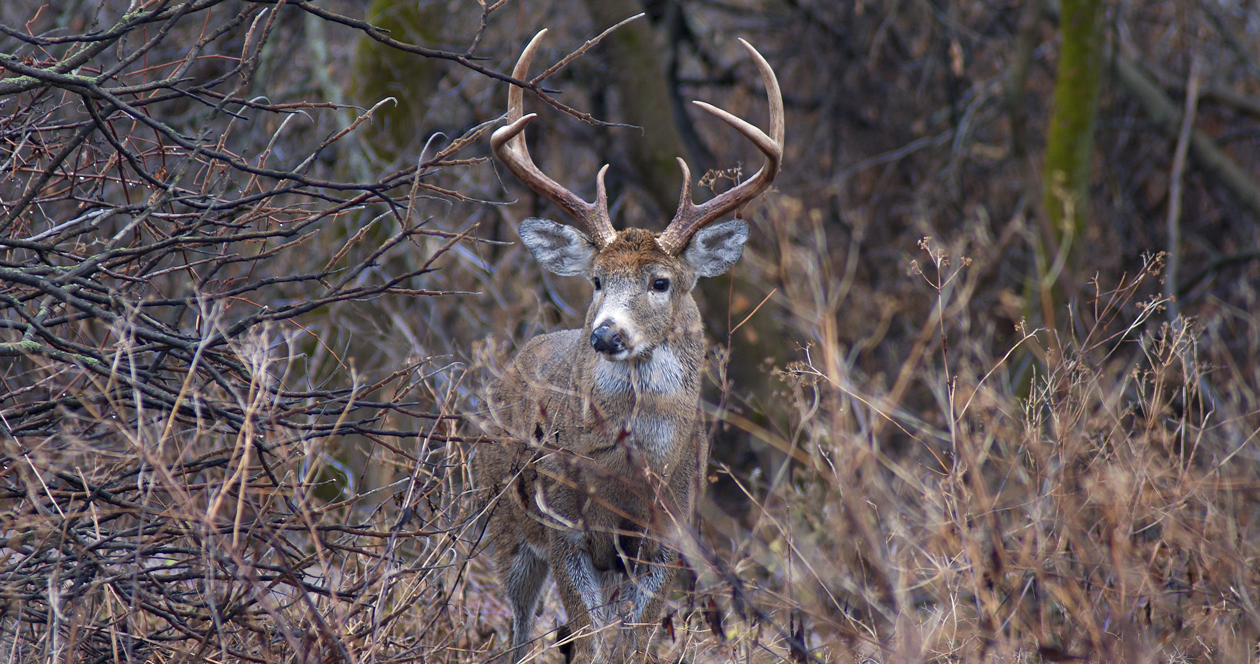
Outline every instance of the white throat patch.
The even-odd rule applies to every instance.
[[[682,391],[684,370],[678,357],[672,349],[665,345],[660,345],[652,350],[650,359],[643,361],[610,361],[602,357],[597,357],[594,375],[597,389],[608,394],[632,392],[668,395]]]

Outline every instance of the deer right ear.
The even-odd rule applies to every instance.
[[[698,277],[714,277],[727,272],[741,257],[744,245],[748,238],[750,229],[747,223],[741,219],[733,219],[728,221],[711,225],[701,229],[694,236],[683,253],[683,258],[693,267]]]
[[[588,273],[598,252],[598,248],[590,237],[574,227],[539,218],[529,218],[520,224],[518,231],[523,243],[542,266],[552,273],[562,276],[574,276]]]

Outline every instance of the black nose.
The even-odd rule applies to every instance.
[[[618,353],[625,350],[625,344],[620,334],[616,332],[608,325],[602,325],[593,331],[590,339],[590,343],[594,350],[601,353],[612,354]]]

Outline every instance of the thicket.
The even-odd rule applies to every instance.
[[[714,442],[709,491],[655,647],[660,661],[1254,661],[1260,646],[1260,322],[1257,318],[1260,12],[1252,2],[1102,2],[1102,80],[1086,179],[1060,189],[1044,172],[1063,18],[1055,2],[636,0],[451,2],[76,1],[0,3],[0,661],[485,662],[504,653],[508,613],[481,547],[479,505],[469,499],[468,459],[487,441],[475,424],[481,385],[528,337],[581,323],[589,286],[545,274],[513,240],[521,218],[556,214],[487,158],[509,83],[530,86],[532,154],[545,172],[590,199],[598,166],[608,161],[615,222],[663,229],[678,179],[645,171],[659,148],[684,153],[719,190],[758,162],[755,150],[687,111],[687,99],[706,99],[764,127],[764,92],[733,39],[748,38],[777,70],[788,109],[785,172],[750,215],[755,235],[734,274],[703,285],[700,297],[714,344],[705,407]],[[538,28],[552,29],[534,69],[559,62],[621,17],[648,14],[543,81],[509,81],[511,63]],[[541,661],[561,661],[548,632],[535,649]],[[563,615],[553,595],[539,624],[558,627]],[[646,107],[651,140],[626,124]]]

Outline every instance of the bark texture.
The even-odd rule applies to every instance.
[[[641,136],[637,131],[625,141],[628,156],[640,180],[643,190],[663,216],[672,215],[677,205],[681,174],[675,159],[688,153],[673,117],[666,79],[653,28],[648,21],[640,19],[620,28],[604,42],[609,57],[611,78],[619,93],[622,121],[642,128]],[[598,29],[603,29],[643,10],[638,0],[585,0],[585,4]]]
[[[423,139],[424,132],[418,130],[427,125],[425,119],[443,73],[441,64],[435,60],[418,56],[385,46],[367,37],[361,37],[356,48],[354,62],[355,77],[350,86],[352,102],[369,108],[384,98],[394,97],[398,103],[378,109],[371,125],[364,128],[364,137],[377,157],[390,162],[404,152],[410,144]],[[442,27],[447,17],[447,3],[391,0],[375,0],[368,11],[368,23],[387,30],[392,37],[405,42],[424,45],[439,43]]]
[[[1098,108],[1103,44],[1103,0],[1063,0],[1060,23],[1061,45],[1046,152],[1045,183],[1045,207],[1057,242],[1067,232],[1078,238],[1084,224],[1088,201],[1090,166]]]

